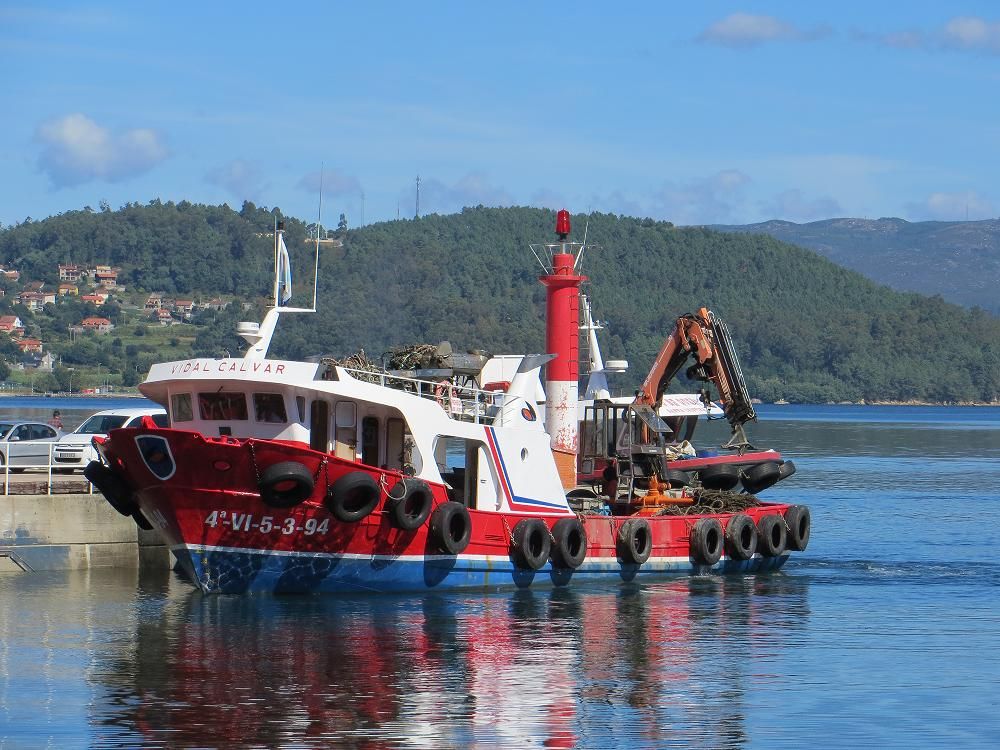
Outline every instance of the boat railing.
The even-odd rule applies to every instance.
[[[342,368],[356,379],[377,384],[383,387],[406,391],[422,398],[432,400],[439,404],[452,419],[469,422],[500,425],[500,413],[504,392],[484,390],[470,385],[459,385],[448,379],[443,379],[435,381],[360,369]]]
[[[54,461],[54,449],[58,443],[47,443],[48,453],[47,458],[39,458],[30,462],[21,462],[14,456],[15,463],[12,468],[9,455],[0,468],[0,496],[23,494],[94,494],[94,486],[80,474],[62,474],[61,471],[71,471],[65,465]]]

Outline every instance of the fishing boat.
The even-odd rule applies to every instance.
[[[290,307],[291,273],[281,225],[275,227],[273,303],[260,323],[240,323],[237,331],[249,345],[243,357],[197,358],[155,364],[139,390],[169,411],[169,428],[148,421],[139,427],[115,430],[95,444],[102,456],[84,472],[115,509],[160,534],[196,586],[206,593],[277,592],[385,592],[571,585],[583,581],[628,581],[659,576],[775,570],[808,542],[811,521],[806,506],[764,502],[750,497],[736,509],[699,511],[697,493],[708,484],[693,471],[686,486],[672,487],[665,460],[670,426],[657,415],[665,394],[652,387],[657,403],[622,405],[629,467],[618,462],[612,492],[601,508],[581,509],[578,504],[579,406],[578,389],[580,262],[585,245],[568,241],[569,214],[559,211],[556,242],[531,247],[545,271],[539,280],[546,286],[546,354],[487,357],[441,373],[358,370],[327,359],[315,362],[272,359],[268,352],[280,315],[316,311],[315,290],[312,308]],[[781,472],[781,457],[770,451],[767,462]]]

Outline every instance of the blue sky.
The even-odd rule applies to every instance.
[[[324,224],[345,212],[352,227],[366,222],[414,215],[414,177],[421,175],[421,212],[453,212],[465,205],[531,205],[649,216],[681,223],[745,223],[774,218],[803,221],[840,216],[897,216],[912,220],[993,218],[1000,213],[1000,189],[996,181],[1000,135],[1000,7],[991,2],[685,3],[388,3],[20,3],[0,2],[0,72],[5,104],[0,122],[0,220],[4,225],[74,209],[157,199],[239,205],[246,199],[311,221],[316,218],[319,166],[324,170]]]

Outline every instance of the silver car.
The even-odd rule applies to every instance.
[[[47,424],[34,422],[18,422],[6,421],[0,423],[0,471],[4,471],[8,465],[11,471],[23,471],[28,467],[47,467],[50,462],[50,447],[59,438],[56,430]]]

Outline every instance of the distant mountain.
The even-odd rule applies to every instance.
[[[801,224],[776,220],[750,225],[717,225],[710,228],[722,231],[766,234],[780,240],[813,250],[835,262],[898,290],[918,292],[927,295],[940,295],[946,300],[969,307],[976,306],[1000,315],[1000,220],[961,222],[909,222],[896,218],[866,219],[840,218]]]

